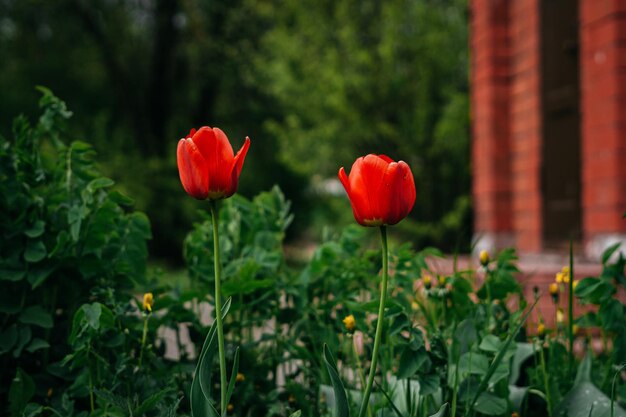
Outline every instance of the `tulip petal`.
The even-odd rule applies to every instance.
[[[238,185],[238,180],[248,151],[250,144],[250,140],[247,136],[242,147],[237,153],[234,157],[232,166],[231,170],[230,181],[230,185],[227,191],[226,198],[232,195],[236,192]]]
[[[177,163],[181,182],[186,192],[194,198],[202,200],[207,198],[209,187],[209,181],[206,163],[204,158],[197,147],[191,139],[181,139],[178,144],[177,149]]]
[[[218,128],[211,128],[206,126],[199,129],[194,135],[192,139],[205,159],[207,165],[210,182],[210,187],[209,192],[212,198],[223,198],[230,185],[230,169],[233,159],[233,152],[232,147],[225,134]]]
[[[372,225],[379,225],[384,218],[385,214],[386,202],[382,199],[380,194],[383,183],[384,175],[390,163],[377,155],[369,154],[363,158],[363,162],[360,168],[359,174],[357,178],[360,184],[360,190],[365,194],[364,196],[369,202],[369,213],[362,213],[365,220]]]
[[[338,176],[349,198],[355,219],[359,224],[364,224],[364,220],[360,214],[358,208],[358,204],[355,203],[351,194],[351,187],[349,178],[346,173],[344,167],[341,167],[339,171]]]
[[[414,180],[409,166],[403,161],[390,164],[384,180],[384,189],[381,193],[381,197],[387,205],[385,222],[390,225],[396,224],[408,215],[412,209],[415,201],[416,195]]]

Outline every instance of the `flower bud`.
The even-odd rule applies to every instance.
[[[488,251],[484,250],[482,250],[479,255],[479,260],[482,266],[485,267],[487,266],[490,261],[490,256]]]

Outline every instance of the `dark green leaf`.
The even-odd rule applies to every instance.
[[[239,368],[239,354],[240,352],[239,347],[237,347],[234,356],[233,369],[232,367],[231,375],[226,395],[226,404],[229,404],[232,395],[234,390],[237,375]],[[223,417],[226,414],[223,412]]]
[[[324,343],[323,350],[323,359],[332,384],[335,396],[334,409],[334,417],[349,417],[350,413],[349,405],[345,390],[337,369],[335,361],[327,345]]]
[[[484,337],[481,341],[479,348],[480,349],[487,352],[498,352],[501,348],[502,343],[498,337],[490,334]]]
[[[45,222],[41,220],[37,220],[33,225],[33,226],[24,232],[25,235],[30,238],[35,238],[40,236],[44,233],[45,227]]]
[[[8,394],[9,410],[12,417],[20,417],[28,402],[35,394],[35,385],[32,379],[28,374],[18,367],[17,370],[16,375],[12,381]]]
[[[479,396],[474,406],[475,410],[483,414],[492,416],[493,415],[502,415],[507,409],[507,403],[506,399],[500,398],[488,392],[482,392]]]
[[[22,323],[36,325],[40,327],[46,328],[52,328],[53,322],[52,315],[41,306],[32,306],[27,308],[23,310],[18,320]]]
[[[425,349],[421,349],[417,351],[414,351],[407,346],[403,351],[400,360],[399,369],[397,377],[399,379],[403,379],[408,378],[414,375],[422,366],[428,359],[428,355]]]
[[[31,342],[26,349],[27,351],[31,353],[41,349],[48,348],[50,347],[49,343],[42,339],[36,338],[31,341]]]
[[[446,417],[448,414],[449,405],[448,403],[444,403],[436,413],[430,416],[431,417]]]
[[[606,264],[609,260],[615,251],[617,251],[621,245],[621,241],[616,243],[610,246],[603,252],[602,257],[602,264]]]
[[[0,335],[0,353],[4,353],[10,351],[16,343],[18,339],[18,335],[17,326],[14,324],[4,330]]]
[[[45,246],[43,242],[39,240],[35,241],[29,240],[27,244],[26,249],[24,253],[24,258],[27,262],[34,263],[41,261],[47,255],[47,251]]]

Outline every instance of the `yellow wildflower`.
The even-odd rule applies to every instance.
[[[438,278],[438,282],[441,286],[445,285],[446,279],[444,276],[439,276]]]
[[[144,311],[148,312],[152,312],[152,308],[154,303],[153,296],[154,295],[150,292],[143,294],[143,307]]]
[[[411,306],[412,310],[417,311],[419,308],[419,306],[417,302],[413,301],[411,304]]]
[[[233,404],[228,404],[227,407],[227,411],[228,413],[232,413],[234,409],[234,408]]]
[[[558,293],[559,289],[557,284],[555,283],[551,283],[549,286],[549,293],[553,296],[558,295]]]
[[[347,315],[343,320],[343,322],[347,330],[351,332],[352,331],[354,330],[356,323],[355,319],[353,315]]]
[[[564,313],[562,308],[558,308],[556,312],[556,320],[558,324],[562,324],[564,321]]]
[[[569,283],[570,279],[570,270],[569,266],[565,266],[562,268],[563,278],[563,282],[565,283]]]
[[[245,375],[241,373],[237,373],[236,378],[236,382],[240,383],[241,382],[245,381]]]
[[[431,287],[432,283],[432,278],[430,274],[424,274],[422,278],[425,288],[429,289]]]
[[[544,324],[540,322],[537,326],[537,335],[541,337],[545,335],[545,333],[546,329]]]
[[[576,324],[575,323],[572,327],[572,331],[573,335],[577,335],[579,331],[579,326]]]
[[[561,284],[563,281],[564,274],[561,272],[557,272],[555,278],[556,283]]]
[[[574,280],[572,284],[573,285],[573,289],[575,290],[579,282],[579,280]]]
[[[488,251],[484,250],[482,250],[479,255],[479,260],[482,266],[487,266],[490,261],[490,256]]]

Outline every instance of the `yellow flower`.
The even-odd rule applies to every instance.
[[[575,323],[572,327],[572,331],[573,335],[577,335],[579,330],[579,326],[576,324]]]
[[[570,279],[570,270],[569,266],[564,266],[561,271],[563,275],[563,282],[565,283],[569,283]]]
[[[572,284],[573,285],[573,289],[575,290],[579,282],[579,280],[574,280]]]
[[[143,307],[144,311],[148,312],[152,312],[152,309],[154,302],[152,293],[148,292],[143,295]]]
[[[411,306],[412,310],[417,311],[419,308],[419,306],[417,302],[413,301],[411,304]]]
[[[438,279],[439,285],[443,286],[444,284],[445,286],[446,278],[443,276],[439,276]]]
[[[237,373],[236,378],[236,382],[240,383],[241,382],[245,381],[245,375],[241,373]]]
[[[422,278],[425,288],[429,289],[431,287],[432,283],[432,278],[430,274],[424,274]]]
[[[560,283],[559,284],[563,282],[563,276],[564,276],[562,272],[557,272],[555,278],[556,283]]]
[[[562,308],[558,308],[556,312],[556,319],[557,323],[562,324],[564,321],[564,313]]]
[[[355,327],[356,323],[355,319],[353,315],[347,315],[343,320],[343,322],[345,326],[348,331],[353,331]]]
[[[512,411],[511,417],[519,417],[519,413],[514,411],[513,413]]]
[[[545,333],[546,329],[544,324],[540,322],[537,326],[537,333],[540,337],[545,335]]]
[[[559,288],[557,283],[551,283],[549,286],[549,293],[553,296],[558,295]]]
[[[482,250],[479,255],[479,260],[482,266],[487,266],[490,261],[490,256],[488,251],[484,250]]]
[[[227,407],[227,411],[228,413],[232,413],[234,409],[234,408],[233,404],[228,404]]]

